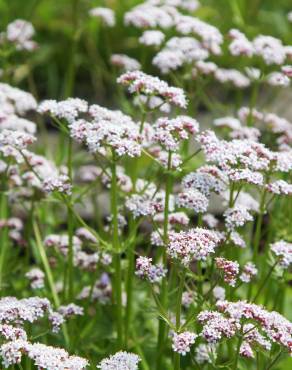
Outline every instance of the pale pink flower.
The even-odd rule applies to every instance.
[[[188,331],[177,334],[178,333],[173,333],[172,344],[172,349],[176,352],[184,356],[188,351],[189,353],[190,349],[191,345],[195,343],[197,336],[196,334]]]

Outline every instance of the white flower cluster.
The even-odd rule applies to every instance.
[[[97,239],[94,235],[94,234],[90,232],[87,228],[83,227],[76,229],[76,236],[82,240],[95,244],[97,244],[98,240]]]
[[[227,127],[233,130],[240,129],[241,127],[241,122],[236,118],[228,116],[224,117],[223,117],[215,119],[213,123],[216,127]]]
[[[224,213],[225,222],[227,230],[232,231],[236,228],[244,226],[246,222],[251,221],[253,220],[253,216],[249,213],[249,211],[246,207],[240,206],[235,206],[235,207],[227,209]]]
[[[292,170],[292,151],[291,149],[288,151],[276,153],[276,165],[275,169],[278,171],[283,172],[288,172]]]
[[[66,318],[77,315],[81,317],[84,313],[84,308],[73,303],[71,303],[67,305],[63,305],[58,308],[58,312],[65,318]]]
[[[185,291],[187,292],[183,292],[182,297],[182,306],[186,307],[186,308],[190,307],[190,306],[194,301],[195,297],[195,293],[191,291]]]
[[[98,7],[90,9],[89,14],[89,15],[93,17],[98,18],[107,26],[110,27],[114,27],[116,22],[115,17],[115,15],[112,9],[104,7]]]
[[[214,75],[214,74],[218,68],[218,67],[215,63],[201,60],[200,60],[195,63],[195,67],[192,71],[192,74],[194,78],[196,77],[198,73],[202,74],[203,75]]]
[[[243,169],[232,169],[228,171],[227,172],[229,179],[233,182],[243,182],[256,185],[263,185],[263,176],[260,172],[249,170],[251,169],[245,168]]]
[[[74,122],[81,113],[86,113],[88,110],[88,103],[84,100],[77,98],[69,98],[62,101],[57,102],[56,100],[46,100],[41,103],[38,107],[38,112],[41,114],[48,114],[59,119],[64,119],[70,123]]]
[[[226,301],[218,301],[216,304],[218,309],[227,316],[228,320],[234,320],[237,324],[237,328],[240,328],[239,324],[241,319],[245,321],[247,319],[264,334],[269,342],[277,343],[287,349],[291,354],[291,343],[292,323],[291,323],[279,313],[274,311],[270,312],[262,307],[255,304],[248,303],[245,301],[230,302]],[[248,343],[249,341],[249,331],[246,334]],[[265,347],[267,344],[265,340]],[[209,321],[207,325],[210,325]]]
[[[4,130],[19,131],[33,135],[35,135],[37,130],[36,125],[35,123],[31,121],[17,116],[18,115],[11,114],[7,115],[4,113],[2,117],[1,112],[0,113],[0,130]]]
[[[137,258],[136,263],[136,275],[147,280],[152,283],[156,283],[160,282],[162,278],[166,276],[167,270],[163,268],[163,264],[153,265],[152,262],[152,258],[144,257],[141,256]]]
[[[196,334],[188,331],[185,332],[179,333],[180,334],[176,333],[173,334],[172,343],[172,349],[176,352],[182,355],[186,355],[186,353],[190,351],[190,349],[191,345],[195,343],[197,336]]]
[[[216,164],[226,171],[232,168],[248,168],[254,171],[268,170],[271,163],[275,158],[275,154],[266,148],[264,144],[255,142],[250,140],[237,140],[227,141],[218,139],[213,131],[209,130],[197,135],[197,140],[200,142],[208,162],[212,162]]]
[[[246,248],[246,243],[245,241],[240,234],[234,231],[232,231],[230,235],[230,239],[235,246],[242,248]]]
[[[147,46],[159,46],[164,41],[165,37],[164,33],[158,30],[146,30],[148,31],[144,31],[142,35],[139,39],[139,42]]]
[[[191,261],[195,260],[205,260],[210,254],[215,252],[215,249],[218,245],[222,239],[222,234],[216,231],[199,228],[195,228],[187,231],[173,232],[169,232],[169,243],[167,249],[168,255],[172,258],[178,259],[183,265],[188,266]]]
[[[282,71],[284,75],[290,78],[292,78],[292,65],[285,65],[281,67],[281,71]]]
[[[125,204],[127,208],[131,212],[132,212],[135,218],[143,216],[153,216],[157,213],[161,213],[164,209],[165,197],[165,192],[162,190],[156,192],[156,187],[149,186],[144,192],[140,193],[133,194],[127,198]],[[173,195],[171,195],[169,201],[169,209],[171,213],[174,209],[175,200]]]
[[[13,217],[13,218],[4,219],[0,219],[0,229],[7,227],[8,229],[8,235],[12,240],[17,242],[21,244],[22,240],[23,241],[22,237],[21,232],[23,229],[23,223],[21,219]]]
[[[49,113],[54,117],[68,121],[70,130],[70,134],[76,141],[85,143],[91,152],[103,152],[107,146],[111,147],[118,156],[128,155],[133,157],[139,156],[141,151],[139,130],[137,125],[133,122],[131,118],[119,111],[114,111],[95,105],[89,107],[86,101],[76,98],[70,98],[66,100],[59,102],[49,100],[41,103],[38,109],[40,113]],[[79,114],[87,115],[87,120],[79,118]]]
[[[215,259],[216,267],[219,269],[223,271],[224,277],[224,281],[231,286],[234,287],[236,283],[237,276],[239,273],[239,265],[237,262],[228,260],[222,257],[218,257]]]
[[[215,286],[213,290],[213,295],[217,302],[217,300],[224,300],[225,298],[226,293],[225,288],[224,288],[220,286]]]
[[[123,85],[128,87],[130,93],[144,94],[148,96],[157,96],[162,98],[166,101],[181,108],[186,108],[187,102],[185,94],[183,90],[179,88],[175,87],[170,87],[166,82],[161,80],[157,77],[155,77],[146,74],[140,71],[131,71],[122,75],[118,78],[117,82]]]
[[[261,133],[259,129],[254,127],[241,127],[241,128],[234,130],[229,133],[230,138],[233,139],[242,139],[240,140],[246,139],[257,142],[258,141],[260,136],[261,136]]]
[[[202,42],[203,46],[207,49],[212,53],[216,55],[221,55],[221,46],[223,42],[223,36],[219,30],[215,27],[197,18],[189,16],[182,16],[182,15],[177,18],[176,27],[177,31],[185,35],[188,34],[194,34],[200,37]]]
[[[158,143],[164,147],[169,151],[178,151],[181,141],[190,138],[191,135],[196,135],[199,131],[199,123],[194,119],[190,117],[186,116],[178,116],[174,119],[170,119],[163,117],[158,119],[154,125],[154,132],[153,141]]]
[[[209,57],[209,52],[201,45],[199,41],[194,38],[190,37],[174,37],[168,40],[164,48],[154,57],[153,61],[153,65],[157,66],[161,71],[163,73],[168,73],[172,70],[175,70],[181,67],[185,64],[192,64],[195,62],[204,60]]]
[[[6,31],[1,34],[1,42],[6,41],[15,45],[16,50],[22,50],[31,51],[35,49],[38,45],[32,39],[35,33],[35,29],[31,23],[25,20],[17,19],[7,25]]]
[[[8,158],[10,165],[6,168],[11,168],[7,175],[14,174],[14,182],[19,186],[22,180],[18,177],[19,173],[17,166],[12,171],[11,163],[11,159],[19,164],[24,162],[23,153],[28,146],[35,142],[36,138],[34,135],[36,132],[36,126],[34,123],[18,116],[24,114],[30,110],[36,109],[36,102],[32,95],[23,91],[6,84],[0,83],[0,152],[4,158]]]
[[[196,348],[195,351],[195,359],[198,364],[211,363],[213,359],[216,359],[216,346],[211,344],[200,343]]]
[[[25,161],[26,166],[21,176],[20,183],[26,185],[27,189],[37,189],[43,192],[50,192],[55,190],[66,191],[70,191],[70,184],[66,174],[62,174],[67,172],[67,169],[65,167],[57,168],[54,163],[44,157],[40,155],[37,155],[32,152],[26,150],[22,152],[21,162]]]
[[[132,25],[138,28],[154,28],[158,27],[164,29],[174,26],[176,17],[180,14],[175,7],[167,5],[153,4],[151,0],[150,0],[136,6],[129,11],[125,13],[124,19],[125,25]]]
[[[176,202],[179,207],[182,207],[187,208],[192,210],[196,213],[205,213],[207,210],[209,203],[209,201],[207,197],[197,189],[190,188],[180,192],[177,196],[177,200]]]
[[[203,215],[202,219],[205,224],[210,228],[213,229],[211,228],[216,228],[219,222],[217,218],[213,215],[209,213],[208,213],[204,215]]]
[[[196,172],[192,172],[187,175],[183,178],[182,184],[184,188],[189,189],[195,189],[201,192],[208,198],[212,192],[219,194],[226,188],[223,182],[223,174],[221,174],[219,169],[215,169],[216,172],[213,172],[214,168],[211,166],[201,166]]]
[[[13,297],[5,297],[0,300],[0,323],[23,323],[26,321],[32,323],[41,318],[50,310],[50,303],[47,298],[34,297],[26,298],[18,300],[17,298]]]
[[[271,350],[271,343],[261,334],[257,328],[255,328],[253,324],[245,324],[243,327],[244,339],[240,347],[240,352],[239,352],[241,356],[249,358],[253,358],[254,356],[253,350],[252,347],[254,345],[258,345],[267,350]]]
[[[170,113],[171,109],[171,108],[170,104],[166,102],[161,98],[157,96],[148,96],[141,94],[137,95],[139,96],[134,97],[133,101],[134,105],[139,106],[144,106],[151,110],[159,110],[164,113]],[[147,123],[144,124],[144,129],[143,133],[147,142],[151,142],[151,138],[152,132],[153,130],[151,125]],[[147,143],[144,144],[145,147]]]
[[[271,36],[259,35],[253,41],[254,51],[255,55],[257,55],[263,58],[264,62],[268,65],[274,64],[281,65],[283,64],[286,58],[286,53],[285,48],[280,40]]]
[[[64,194],[69,195],[72,193],[72,185],[68,176],[66,175],[61,175],[57,176],[51,177],[45,179],[43,182],[43,189],[46,193],[50,193],[55,192]]]
[[[35,99],[31,94],[17,88],[4,83],[0,83],[0,98],[1,106],[0,110],[2,115],[3,113],[8,115],[12,114],[23,115],[27,112],[31,110],[35,110],[37,108],[37,104]]]
[[[108,274],[104,273],[103,273],[100,278],[95,283],[93,287],[89,286],[85,286],[79,294],[77,298],[78,300],[90,299],[90,301],[98,301],[102,306],[111,302],[112,294],[112,289],[110,281]]]
[[[245,34],[240,31],[236,29],[231,29],[229,32],[229,37],[231,38],[231,42],[229,45],[229,50],[232,55],[237,56],[241,56],[243,55],[248,57],[257,56],[261,57],[267,65],[273,65],[271,64],[281,65],[284,63],[287,55],[285,46],[282,44],[281,40],[271,36],[261,35],[256,36],[253,41],[249,41]]]
[[[135,59],[128,56],[124,54],[112,54],[110,60],[110,61],[112,65],[122,69],[125,71],[130,71],[137,70],[141,69],[141,64]]]
[[[277,87],[288,87],[290,84],[290,79],[284,73],[278,72],[273,72],[267,76],[267,83],[272,86]]]
[[[13,131],[4,129],[6,130],[0,131],[0,150],[4,157],[11,157],[15,158],[17,162],[23,161],[22,155],[19,152],[27,148],[27,146],[32,144],[36,139],[34,136],[20,131]]]
[[[282,267],[287,269],[292,263],[292,243],[287,242],[283,240],[281,240],[272,244],[271,245],[271,249],[274,254],[279,258],[280,262],[280,264]]]
[[[91,243],[96,244],[97,240],[91,233],[83,229],[79,229],[75,232],[80,236],[80,238],[75,235],[74,234],[72,242],[73,246],[73,258],[74,266],[78,267],[83,270],[93,271],[97,268],[97,263],[101,263],[103,265],[107,265],[111,263],[111,256],[105,252],[99,251],[92,253],[86,252],[82,250],[82,246],[87,242]],[[56,247],[63,256],[68,257],[69,249],[69,238],[67,234],[63,235],[51,234],[46,237],[43,244],[47,247]]]
[[[215,79],[221,83],[229,83],[233,85],[234,87],[242,89],[243,88],[247,88],[250,84],[250,80],[244,74],[239,71],[235,69],[230,69],[218,68],[214,73],[214,75]]]
[[[203,311],[198,314],[197,318],[198,322],[202,324],[203,326],[202,330],[201,335],[209,344],[214,344],[220,341],[222,337],[232,338],[235,334],[237,329],[236,320],[229,318],[225,318],[220,312],[212,311]]]
[[[245,264],[239,277],[240,280],[245,283],[249,283],[250,282],[252,278],[256,276],[258,272],[258,270],[253,262],[249,262]]]
[[[146,2],[149,4],[160,6],[166,5],[167,6],[171,6],[185,10],[192,11],[192,12],[197,10],[200,6],[200,4],[198,0],[147,0]]]
[[[292,193],[292,184],[285,182],[287,181],[282,180],[278,180],[274,182],[266,185],[266,189],[271,193],[278,195],[291,195]]]
[[[79,142],[84,142],[92,153],[104,150],[107,147],[112,148],[118,156],[122,156],[127,155],[131,157],[139,156],[141,152],[140,136],[138,126],[134,123],[130,117],[119,111],[112,111],[97,105],[92,105],[89,109],[90,121],[85,121],[81,119],[77,120],[70,124],[70,133],[73,138]]]
[[[187,226],[190,220],[188,216],[183,212],[173,212],[168,215],[168,221],[170,225],[176,225]],[[164,221],[164,214],[162,213],[157,213],[153,218],[154,221],[159,223],[163,223]]]
[[[31,343],[25,340],[16,340],[3,344],[1,347],[1,355],[3,359],[3,364],[5,368],[15,364],[20,364],[23,353],[28,356],[39,369],[56,370],[56,369],[65,370],[65,369],[78,370],[84,369],[88,365],[88,361],[86,359],[76,356],[71,356],[63,349],[49,346],[39,343]]]
[[[138,370],[138,364],[141,360],[139,356],[133,353],[124,352],[120,351],[111,356],[107,358],[103,359],[97,367],[98,368],[102,370]]]
[[[45,275],[43,271],[36,267],[35,268],[31,268],[25,275],[26,278],[30,281],[30,285],[32,289],[42,289],[44,286],[44,279]]]
[[[232,41],[229,45],[229,50],[232,55],[237,56],[245,56],[250,57],[252,56],[254,52],[254,48],[252,42],[251,43],[243,33],[236,29],[231,29],[228,34]]]

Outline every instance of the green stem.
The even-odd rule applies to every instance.
[[[169,202],[170,194],[172,186],[172,176],[170,172],[171,168],[171,160],[172,154],[169,150],[168,157],[168,163],[166,184],[165,195],[164,214],[163,235],[164,241],[164,245],[162,260],[164,268],[167,264],[167,259],[166,248],[168,236],[168,228],[169,206]],[[161,370],[162,356],[165,342],[166,328],[166,323],[162,320],[159,321],[158,338],[157,350],[156,369]],[[167,304],[167,279],[165,276],[162,280],[161,289],[161,303],[164,309]]]
[[[67,212],[68,220],[68,240],[69,244],[68,259],[68,274],[67,278],[68,286],[68,300],[71,301],[74,296],[74,254],[73,245],[74,223],[74,217],[72,210],[73,206],[72,201],[72,195],[69,195],[68,198]],[[72,151],[72,147],[73,145],[71,137],[69,137],[68,146],[68,156],[67,160],[68,174],[71,184],[72,182],[73,174]]]
[[[261,235],[261,230],[264,212],[265,210],[265,203],[267,192],[265,188],[264,189],[261,196],[259,213],[258,218],[257,216],[255,235],[254,240],[254,251],[253,258],[254,262],[257,262],[258,261],[258,257],[259,247]]]
[[[181,314],[182,298],[185,281],[186,272],[184,268],[182,275],[180,279],[180,283],[177,297],[176,310],[176,330],[179,330],[180,326]]]
[[[43,265],[48,282],[51,292],[54,304],[56,308],[60,306],[60,301],[56,290],[53,276],[46,253],[45,249],[43,245],[40,231],[36,220],[34,218],[33,223],[33,227],[36,243],[37,248]],[[69,346],[69,338],[65,324],[62,327],[62,329],[67,349]]]
[[[125,320],[125,342],[128,347],[129,333],[129,329],[132,317],[132,309],[133,287],[133,282],[135,266],[135,244],[131,237],[130,239],[127,254],[128,263],[129,263],[128,267],[127,280],[126,288],[127,294],[127,300]],[[129,227],[132,235],[132,233],[136,234],[136,226],[132,216],[129,223]]]
[[[2,291],[3,277],[4,268],[5,264],[6,256],[8,248],[9,241],[8,234],[8,228],[9,227],[5,226],[0,230],[0,239],[1,243],[0,248],[1,248],[0,259],[0,291]],[[1,192],[0,197],[0,219],[3,220],[7,220],[8,216],[8,201],[7,196],[5,192]]]
[[[123,339],[122,309],[122,282],[121,263],[120,248],[118,228],[118,193],[117,182],[116,161],[115,154],[113,150],[112,155],[113,155],[112,168],[111,191],[111,202],[112,224],[112,242],[114,253],[114,270],[115,268],[114,277],[114,296],[116,312],[117,336],[117,345],[120,349],[122,347]]]
[[[177,297],[176,308],[176,331],[179,331],[180,328],[181,316],[182,298],[185,281],[186,270],[184,269],[181,276],[180,281]],[[174,370],[180,370],[180,354],[178,353],[174,353]]]
[[[187,157],[186,158],[182,163],[181,166],[182,167],[189,161],[197,155],[201,150],[201,148],[199,149]]]
[[[230,185],[229,203],[229,208],[232,208],[234,205],[234,189],[235,191],[234,186],[235,186],[233,182]]]
[[[266,276],[262,282],[262,283],[259,288],[257,292],[253,301],[253,302],[257,302],[256,301],[266,284],[270,277],[272,273],[279,261],[280,260],[276,260],[276,261],[270,268]]]
[[[237,346],[236,353],[234,361],[234,366],[233,364],[232,370],[236,370],[238,369],[237,365],[238,365],[239,354],[242,341],[242,335],[240,332],[240,337],[238,338],[238,342]],[[240,331],[242,332],[242,327]]]
[[[125,343],[128,347],[129,336],[129,332],[130,324],[132,320],[132,308],[133,302],[132,304],[133,292],[133,282],[135,266],[135,243],[134,241],[137,230],[137,226],[132,216],[129,223],[130,235],[130,239],[128,247],[127,255],[127,259],[129,264],[128,268],[126,285],[127,299],[125,319]],[[139,158],[135,158],[133,165],[132,172],[133,189],[135,191],[138,172],[138,166]],[[146,110],[148,105],[149,97],[146,104],[146,105],[142,110],[142,112],[139,130],[140,134],[142,134],[147,115],[147,111]]]
[[[265,370],[269,370],[272,369],[272,368],[280,358],[282,354],[282,353],[281,349],[280,351],[275,357],[272,361],[265,369]]]
[[[36,220],[33,220],[33,228],[35,236],[37,248],[47,277],[48,282],[51,292],[54,303],[56,307],[60,306],[60,301],[56,290],[52,272],[49,263],[44,246],[43,245],[41,236],[38,224],[37,224]]]

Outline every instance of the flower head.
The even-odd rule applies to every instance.
[[[182,89],[174,87],[170,87],[166,82],[161,80],[157,77],[150,76],[140,71],[131,71],[133,72],[128,72],[122,75],[118,78],[117,82],[123,85],[128,87],[130,93],[142,93],[146,95],[158,96],[164,99],[168,102],[174,105],[178,106],[182,108],[186,108],[187,102],[184,91]]]
[[[178,333],[173,334],[172,342],[172,347],[174,351],[182,355],[186,355],[186,353],[190,351],[190,349],[191,345],[195,343],[197,336],[196,334],[188,331],[177,334]]]
[[[102,370],[137,370],[138,368],[138,363],[141,361],[138,355],[132,353],[124,352],[118,352],[105,359],[103,359],[97,367],[98,368]]]

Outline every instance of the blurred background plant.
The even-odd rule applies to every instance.
[[[6,1],[0,0],[1,27],[3,31],[12,20],[20,18],[31,22],[36,30],[35,39],[40,47],[32,53],[14,55],[10,57],[1,53],[1,69],[5,66],[11,70],[8,77],[10,81],[22,87],[27,87],[41,99],[47,97],[60,98],[68,95],[68,89],[73,90],[71,95],[88,98],[93,101],[104,102],[108,105],[115,104],[116,91],[114,69],[110,64],[110,55],[114,53],[122,53],[139,60],[142,64],[142,70],[148,73],[158,74],[158,70],[151,65],[151,60],[155,54],[155,49],[147,48],[139,43],[138,39],[142,32],[134,27],[124,25],[123,17],[126,12],[142,1],[135,0],[111,0],[107,1],[73,0],[48,1],[42,0],[26,0],[24,5],[21,0]],[[286,17],[291,8],[290,0],[202,0],[199,7],[193,14],[219,28],[224,35],[232,28],[237,28],[245,33],[248,38],[253,38],[260,34],[272,35],[281,39],[285,45],[290,43],[292,38],[292,26]],[[89,10],[99,6],[109,7],[113,9],[116,15],[116,25],[112,27],[106,27],[97,19],[88,15]],[[244,63],[225,52],[220,58],[220,65],[238,67]],[[74,88],[70,86],[70,79],[74,80]],[[75,43],[73,56],[71,46]],[[224,86],[225,92],[228,96],[228,88]],[[170,36],[172,31],[166,30]]]

